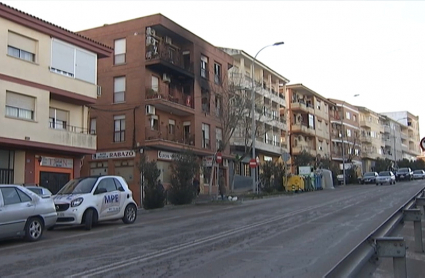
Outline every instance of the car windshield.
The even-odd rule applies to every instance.
[[[400,172],[408,172],[408,169],[406,168],[401,168],[397,171]]]
[[[382,171],[384,172],[380,172],[379,175],[380,176],[390,176],[390,172],[388,171]]]
[[[97,180],[97,177],[88,177],[86,178],[80,178],[71,180],[66,184],[62,188],[57,194],[57,195],[66,194],[75,194],[90,193],[92,190]]]
[[[364,174],[364,177],[373,176],[375,176],[375,173],[373,172],[368,172]]]
[[[422,174],[423,172],[423,170],[416,170],[412,172],[415,174]]]

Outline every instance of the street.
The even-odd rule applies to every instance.
[[[193,205],[150,212],[140,211],[136,223],[132,225],[126,225],[119,221],[102,224],[87,232],[81,227],[69,227],[46,231],[39,242],[27,243],[20,240],[0,241],[0,277],[200,277],[321,277],[345,255],[403,204],[425,186],[424,181],[410,181],[388,186],[362,185],[351,185],[330,190],[318,191],[233,203]]]

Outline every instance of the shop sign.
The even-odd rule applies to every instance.
[[[118,151],[104,152],[94,154],[92,155],[92,159],[97,160],[103,159],[107,159],[126,158],[135,157],[135,151],[131,150],[122,150]]]
[[[63,168],[68,168],[73,169],[73,159],[60,158],[54,157],[46,157],[42,156],[41,159],[40,166],[52,167]]]
[[[158,151],[158,159],[169,160],[173,160],[173,156],[175,153],[163,151]]]

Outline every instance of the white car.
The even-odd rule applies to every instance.
[[[23,237],[28,241],[36,241],[40,239],[45,228],[49,228],[56,224],[57,217],[57,213],[52,199],[48,197],[44,198],[38,195],[24,187],[19,185],[0,185],[0,239],[18,237]]]
[[[122,219],[124,223],[129,224],[134,223],[137,217],[137,206],[132,197],[132,192],[123,178],[119,176],[91,176],[74,179],[68,182],[53,198],[58,216],[56,226],[63,225],[77,225],[84,224],[86,230],[90,230],[95,223],[102,221]]]
[[[425,171],[423,170],[414,170],[413,173],[413,179],[425,179]]]
[[[391,171],[381,171],[377,177],[376,178],[376,185],[382,185],[386,183],[390,184],[395,184],[396,182],[395,176],[393,172]]]

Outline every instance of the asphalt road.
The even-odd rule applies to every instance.
[[[89,232],[80,227],[56,229],[45,233],[41,241],[34,243],[26,243],[19,240],[0,241],[0,277],[224,277],[321,277],[344,256],[397,209],[425,186],[424,181],[411,181],[389,186],[355,185],[320,191],[243,202],[242,204],[189,206],[168,210],[159,210],[151,212],[140,211],[136,224],[126,225],[119,221],[102,224]]]

